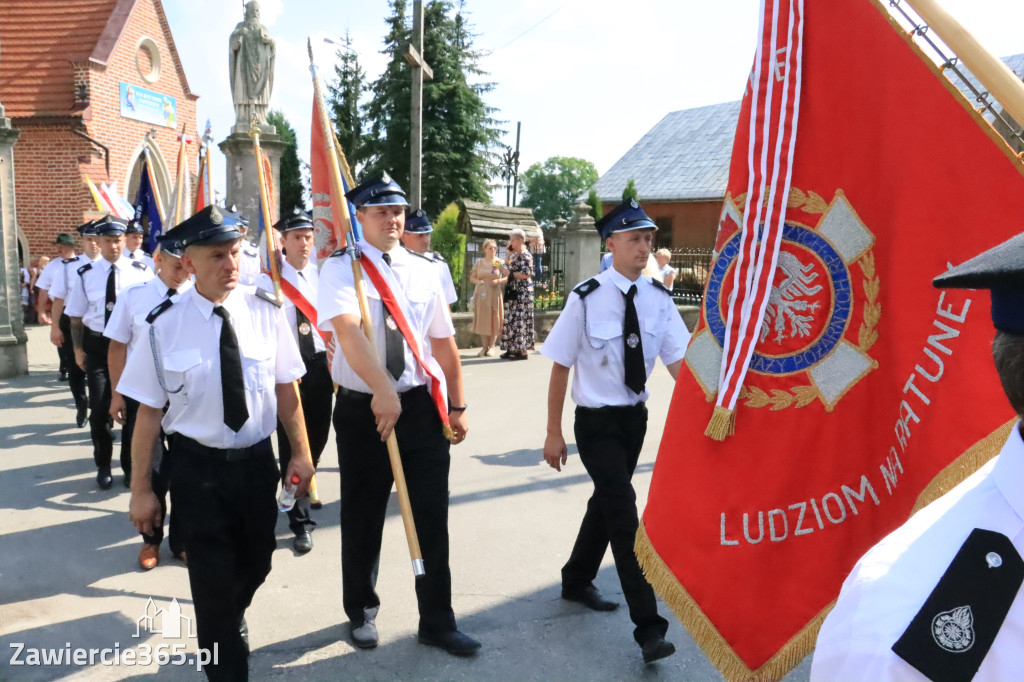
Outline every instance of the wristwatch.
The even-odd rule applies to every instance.
[[[466,410],[468,406],[468,402],[466,405],[458,406],[450,406],[449,408],[449,412],[462,412]]]

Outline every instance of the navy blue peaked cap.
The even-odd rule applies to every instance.
[[[222,208],[215,205],[209,205],[170,230],[165,235],[177,239],[180,243],[182,248],[195,245],[212,245],[234,240],[243,237],[241,218],[237,213]]]
[[[395,205],[408,206],[404,190],[385,171],[370,177],[355,188],[346,193],[346,198],[358,208],[369,205]]]
[[[292,214],[277,222],[274,226],[280,232],[285,233],[291,230],[302,229],[314,229],[312,217],[304,211],[298,208],[294,208]]]
[[[429,217],[423,209],[416,209],[415,211],[407,212],[404,230],[409,233],[416,234],[424,234],[431,233],[433,230]]]
[[[617,206],[594,224],[602,239],[607,239],[612,233],[641,229],[658,229],[654,223],[635,199],[630,199]]]
[[[158,236],[157,239],[161,251],[176,257],[180,258],[184,251],[184,246],[179,239],[177,234],[174,228]]]
[[[947,271],[933,280],[934,287],[941,288],[989,289],[991,298],[991,313],[994,326],[998,330],[1018,335],[1024,335],[1024,234],[1020,234]]]
[[[96,236],[97,234],[95,229],[95,225],[96,221],[91,220],[79,226],[76,230],[81,236]]]
[[[137,212],[136,216],[127,221],[127,226],[124,234],[145,234],[141,223],[141,219]]]
[[[127,227],[126,223],[123,219],[107,215],[102,218],[95,221],[94,226],[97,236],[119,236],[125,234]]]

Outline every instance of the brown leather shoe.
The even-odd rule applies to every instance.
[[[159,559],[159,545],[145,543],[140,551],[138,559],[140,567],[144,570],[150,570],[157,566]]]

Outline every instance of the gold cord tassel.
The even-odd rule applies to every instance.
[[[712,439],[720,442],[725,440],[725,438],[734,434],[735,418],[735,411],[721,406],[715,406],[713,414],[705,431],[705,435]]]
[[[455,439],[454,433],[450,426],[444,423],[442,427],[444,437],[450,442],[454,442],[454,437]]]

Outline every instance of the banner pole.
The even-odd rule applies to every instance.
[[[387,447],[400,508],[415,577],[426,575],[417,533],[411,508],[411,504],[396,436],[393,430],[387,440]],[[340,207],[332,206],[332,210],[340,211],[344,224],[351,226],[351,218],[348,209],[337,152],[340,148],[335,146],[333,130],[324,107],[322,93],[312,51],[311,42],[307,42],[314,87],[314,96],[328,153],[331,182],[335,197],[339,198]],[[351,259],[355,289],[361,316],[364,333],[372,348],[376,347],[361,265],[358,258]],[[349,235],[354,242],[354,236],[350,228]],[[355,243],[348,243],[352,248]]]
[[[935,0],[904,0],[961,60],[989,93],[998,101],[1015,121],[1024,121],[1024,84],[1003,61],[991,54],[984,46]]]

